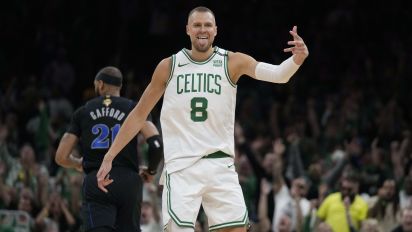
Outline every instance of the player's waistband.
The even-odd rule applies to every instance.
[[[221,151],[218,151],[204,156],[201,158],[224,158],[231,157],[230,155],[225,153]]]

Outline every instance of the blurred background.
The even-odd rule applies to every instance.
[[[362,231],[368,226],[389,232],[396,227],[406,230],[412,226],[412,149],[411,145],[412,99],[412,32],[412,9],[406,1],[369,1],[342,0],[337,2],[292,0],[198,1],[91,0],[87,1],[43,0],[37,1],[17,0],[2,2],[0,12],[0,229],[6,231],[55,231],[79,231],[82,175],[72,170],[63,170],[54,163],[55,151],[75,109],[94,96],[93,79],[100,68],[110,65],[120,68],[125,78],[122,95],[137,100],[150,80],[152,72],[160,60],[191,46],[185,31],[187,15],[192,8],[203,4],[215,12],[218,29],[215,45],[230,50],[249,54],[259,61],[278,64],[290,56],[282,51],[290,37],[289,30],[295,25],[309,48],[310,56],[289,83],[281,85],[259,82],[245,76],[238,83],[236,142],[237,157],[236,165],[248,208],[253,231],[341,231],[333,227],[332,215],[350,212],[351,222],[343,215],[338,223]],[[144,231],[159,231],[161,186],[154,185],[145,186],[142,222]],[[201,212],[197,231],[206,231],[208,221]],[[153,120],[159,128],[160,102],[152,112]],[[333,203],[343,207],[341,213],[329,210]],[[146,148],[142,141],[140,148],[143,162]],[[340,194],[342,201],[333,201],[333,194]],[[286,204],[282,206],[276,203],[280,198]]]

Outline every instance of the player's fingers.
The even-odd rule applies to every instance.
[[[300,40],[301,41],[288,41],[287,44],[290,45],[294,45],[298,47],[303,47],[305,45],[304,42]]]
[[[106,179],[105,181],[104,179],[103,185],[104,187],[109,185],[115,181],[112,179]]]
[[[304,51],[307,49],[304,47],[294,47],[294,50],[297,51]]]
[[[292,48],[288,48],[284,49],[284,52],[292,52],[294,54],[303,54],[307,53],[306,49],[303,48],[291,47]]]
[[[297,33],[293,31],[289,31],[289,33],[293,36],[294,40],[302,40],[302,39]]]
[[[106,193],[109,191],[104,187],[103,180],[100,181],[98,181],[98,188],[104,192]]]
[[[304,47],[302,48],[295,48],[294,52],[297,53],[302,53],[300,54],[308,53],[308,50]]]

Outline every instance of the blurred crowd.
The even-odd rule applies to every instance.
[[[412,38],[407,25],[412,23],[411,10],[404,1],[396,0],[389,4],[378,1],[371,7],[368,2],[346,0],[335,3],[324,1],[316,5],[309,1],[219,1],[150,1],[128,0],[78,1],[51,0],[33,1],[6,1],[0,15],[0,131],[0,231],[81,231],[80,220],[82,173],[60,168],[54,162],[55,151],[75,109],[94,95],[92,82],[97,71],[108,64],[121,68],[125,79],[122,95],[137,100],[148,82],[156,64],[163,58],[190,44],[184,30],[188,10],[203,3],[215,12],[219,31],[216,45],[230,50],[247,52],[259,60],[276,63],[286,57],[281,51],[286,45],[289,29],[296,24],[310,51],[309,59],[287,85],[278,85],[263,83],[246,78],[239,80],[235,135],[236,149],[236,166],[248,209],[252,231],[412,231],[412,111],[411,103],[412,48],[409,44]],[[143,231],[161,231],[160,199],[162,187],[155,183],[145,185],[141,219]],[[195,231],[207,231],[207,218],[201,210]],[[160,103],[152,113],[153,119],[159,128]],[[142,140],[139,145],[142,165],[146,154],[146,146]]]

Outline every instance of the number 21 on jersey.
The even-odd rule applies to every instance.
[[[109,148],[110,144],[114,141],[115,137],[116,137],[121,125],[120,124],[116,124],[112,127],[110,129],[107,125],[103,124],[97,124],[92,127],[91,131],[94,135],[98,136],[93,140],[91,145],[91,149],[105,149]]]

